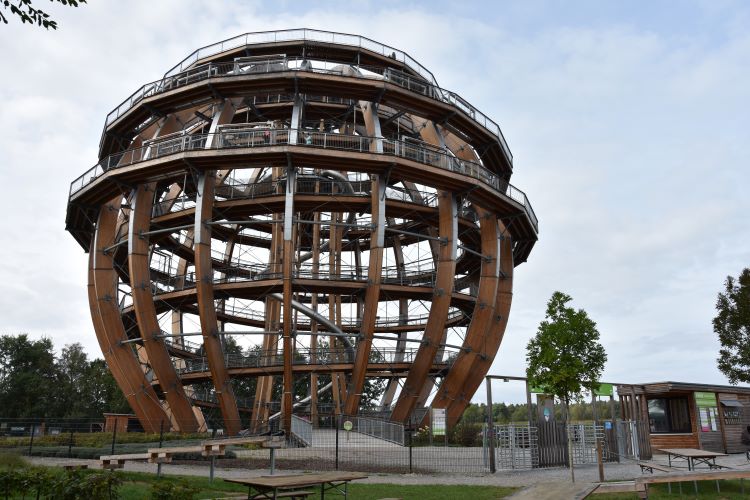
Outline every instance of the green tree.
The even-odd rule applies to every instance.
[[[718,367],[727,377],[732,385],[741,382],[750,383],[750,268],[745,268],[736,279],[731,276],[727,277],[724,284],[724,293],[719,293],[716,305],[717,314],[713,321],[713,328],[719,339],[721,346],[717,361]]]
[[[595,324],[582,309],[576,310],[565,305],[573,299],[562,292],[555,292],[548,303],[545,318],[540,324],[536,336],[530,340],[527,346],[527,376],[530,385],[542,387],[560,399],[567,408],[572,401],[581,399],[583,390],[590,391],[597,387],[607,358],[604,348],[599,343],[600,336]]]
[[[74,343],[64,347],[56,363],[58,380],[57,389],[57,400],[65,417],[85,417],[90,416],[90,406],[91,402],[85,394],[85,386],[89,384],[88,378],[89,360],[80,343]]]
[[[599,342],[600,336],[595,324],[583,309],[576,310],[566,305],[573,298],[556,290],[548,302],[545,319],[539,325],[536,336],[530,340],[527,346],[527,378],[530,385],[544,388],[563,402],[566,416],[565,421],[569,420],[569,409],[571,401],[580,401],[584,390],[590,391],[597,387],[607,359],[605,351]],[[570,460],[572,478],[574,482],[572,460]],[[569,435],[569,457],[572,446]]]
[[[32,6],[32,0],[2,0],[3,10],[0,10],[0,19],[3,23],[8,24],[8,20],[4,13],[9,11],[13,16],[17,16],[23,24],[37,25],[46,29],[57,29],[57,22],[50,18],[49,14],[40,9],[37,9]],[[72,7],[78,7],[79,4],[86,3],[86,0],[49,0],[55,2]]]
[[[0,406],[4,417],[19,418],[50,416],[55,413],[56,385],[57,373],[52,343],[50,339],[30,340],[26,334],[15,336],[5,335],[0,338]]]

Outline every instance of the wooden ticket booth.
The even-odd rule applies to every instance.
[[[638,420],[646,422],[652,449],[657,450],[661,448],[694,448],[725,453],[740,453],[750,449],[749,445],[742,442],[742,433],[750,424],[750,387],[728,386],[674,382],[661,382],[644,384],[621,384],[616,387],[621,403],[621,417],[625,420]]]

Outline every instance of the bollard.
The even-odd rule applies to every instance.
[[[69,444],[68,451],[68,457],[69,459],[72,458],[72,448],[74,440],[74,433],[73,429],[71,429],[70,434]]]

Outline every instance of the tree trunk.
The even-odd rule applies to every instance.
[[[575,482],[573,451],[572,436],[569,430],[569,422],[570,418],[569,405],[569,401],[566,397],[564,400],[565,416],[565,427],[568,440],[568,456],[569,464],[571,475],[571,479],[574,484]]]

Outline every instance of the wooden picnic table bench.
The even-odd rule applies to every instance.
[[[678,471],[678,469],[673,468],[667,465],[661,464],[654,462],[640,461],[636,463],[641,469],[641,473],[649,472],[653,474],[654,470],[669,473]]]
[[[170,463],[174,454],[200,453],[206,457],[205,447],[201,446],[188,446],[186,447],[177,447],[157,448],[147,449],[150,456],[149,461],[151,463]]]
[[[116,469],[123,468],[126,461],[132,461],[149,460],[151,456],[149,453],[140,453],[138,454],[126,454],[102,456],[100,458],[102,468],[109,469]]]
[[[367,478],[365,474],[353,472],[337,472],[332,472],[313,474],[303,474],[268,476],[246,479],[225,479],[225,481],[241,484],[248,486],[248,499],[257,500],[278,498],[284,496],[294,498],[297,494],[301,499],[312,493],[308,489],[320,485],[320,497],[325,498],[326,491],[334,491],[346,498],[348,494],[347,486],[350,481]]]
[[[750,470],[733,470],[713,470],[697,472],[693,471],[672,473],[663,475],[643,476],[635,479],[636,491],[642,499],[648,499],[648,486],[651,484],[665,484],[680,483],[680,490],[682,482],[693,482],[696,494],[697,494],[697,481],[703,481],[712,480],[716,481],[717,491],[720,491],[719,480],[741,479],[742,492],[744,495],[744,478],[750,478]]]

